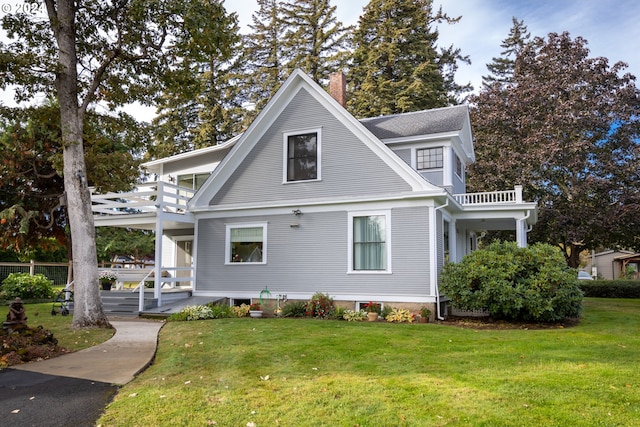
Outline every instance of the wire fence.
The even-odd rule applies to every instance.
[[[31,275],[41,274],[54,281],[54,286],[63,286],[71,282],[71,272],[70,263],[52,263],[31,261],[30,263],[16,263],[0,262],[0,284],[12,273],[27,273]]]

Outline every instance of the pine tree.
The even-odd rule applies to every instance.
[[[154,144],[147,153],[147,158],[159,158],[217,144],[227,140],[239,132],[241,112],[239,88],[232,79],[237,72],[237,64],[233,57],[240,48],[240,39],[237,14],[227,14],[223,7],[209,9],[200,9],[203,13],[192,17],[191,25],[200,26],[199,35],[203,38],[215,36],[211,33],[224,34],[229,43],[221,48],[195,40],[193,44],[185,43],[184,50],[190,53],[188,58],[177,65],[185,72],[178,77],[165,79],[162,83],[162,91],[157,104],[158,116],[153,120],[154,136]],[[215,26],[208,23],[215,22]]]
[[[482,77],[483,85],[486,87],[494,83],[505,84],[509,84],[513,82],[513,76],[516,59],[518,55],[529,41],[530,37],[527,27],[522,20],[518,21],[515,17],[512,17],[513,24],[508,37],[504,39],[501,45],[503,49],[500,57],[492,57],[492,63],[487,64],[487,68],[491,74]]]
[[[452,77],[457,68],[457,60],[469,61],[461,56],[459,50],[452,47],[437,52],[438,31],[432,27],[438,22],[455,23],[461,18],[450,18],[440,9],[434,13],[432,0],[371,0],[359,20],[354,36],[353,66],[349,74],[352,95],[348,102],[348,106],[353,115],[366,117],[414,111],[455,104],[459,95],[470,89],[470,85],[462,86],[456,85]]]
[[[286,56],[288,60],[287,69],[289,74],[296,68],[301,68],[315,81],[320,84],[326,82],[331,73],[344,67],[347,56],[346,50],[348,46],[351,27],[344,27],[342,23],[337,20],[335,14],[336,6],[331,6],[330,0],[290,0],[282,4],[283,12],[283,18],[288,27],[285,37]]]
[[[246,113],[244,119],[244,124],[248,125],[263,108],[283,83],[287,75],[283,40],[286,28],[282,18],[282,10],[280,4],[277,0],[257,0],[259,8],[252,16],[252,23],[248,27],[253,31],[244,37],[244,44],[243,59],[244,65],[242,83],[245,100],[251,107]]]

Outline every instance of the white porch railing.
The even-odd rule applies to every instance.
[[[523,203],[522,192],[522,186],[516,185],[514,190],[510,190],[487,192],[457,194],[453,196],[458,203],[464,206],[475,205],[509,204],[518,203]]]
[[[126,215],[142,213],[154,213],[161,212],[184,213],[187,202],[195,195],[195,190],[177,186],[169,183],[161,182],[152,182],[138,185],[134,191],[121,193],[92,194],[92,209],[95,215]]]

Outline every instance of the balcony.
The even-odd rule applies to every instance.
[[[516,204],[523,204],[522,190],[522,186],[516,185],[513,190],[496,191],[490,192],[469,193],[453,195],[454,199],[462,206],[482,206],[493,205]]]
[[[135,190],[130,192],[121,193],[91,194],[95,226],[105,226],[128,227],[144,229],[155,229],[156,218],[170,222],[174,228],[184,228],[186,224],[193,224],[192,215],[186,212],[187,202],[195,195],[195,190],[178,186],[164,182],[151,182],[138,185]]]

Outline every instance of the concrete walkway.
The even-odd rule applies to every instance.
[[[46,426],[51,427],[93,427],[117,392],[119,387],[129,382],[153,361],[157,347],[158,333],[165,322],[140,319],[110,318],[110,322],[116,330],[115,335],[104,343],[87,349],[50,359],[0,370],[0,419],[3,425],[18,427]]]
[[[34,372],[43,374],[95,381],[116,385],[123,385],[133,380],[136,374],[142,371],[152,362],[157,348],[158,334],[165,322],[133,318],[129,319],[122,318],[117,320],[109,319],[116,331],[113,337],[104,343],[76,352],[45,360],[22,365],[11,366],[11,369]]]

